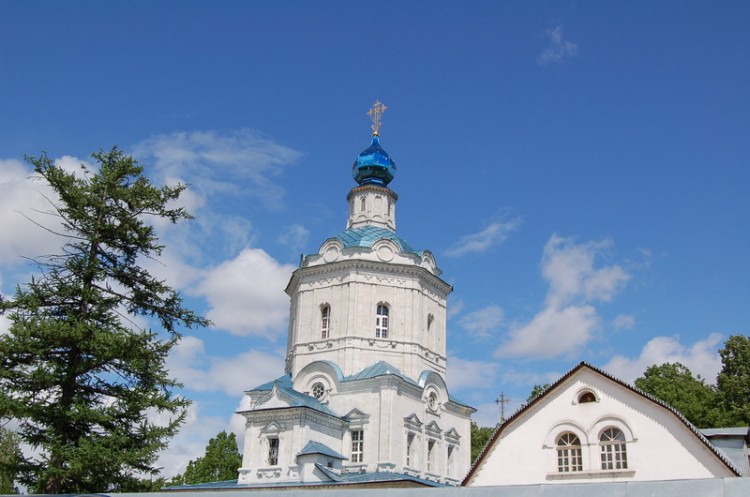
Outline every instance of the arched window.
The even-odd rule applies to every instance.
[[[388,338],[389,314],[389,310],[387,306],[382,304],[377,305],[376,320],[375,334],[377,338]]]
[[[627,469],[627,457],[625,436],[622,431],[616,428],[609,428],[604,430],[600,436],[601,456],[601,464],[603,470]]]
[[[268,438],[268,446],[269,450],[268,451],[267,464],[270,466],[274,466],[278,465],[279,447],[279,438]]]
[[[360,203],[360,211],[363,212],[365,211],[366,205],[366,201],[364,197],[362,197]]]
[[[557,440],[557,450],[558,472],[564,473],[569,472],[575,472],[582,471],[582,457],[581,444],[579,439],[574,433],[566,432],[561,435]]]
[[[321,335],[322,339],[327,339],[330,335],[330,314],[331,310],[329,305],[325,305],[321,307]]]
[[[581,403],[585,403],[596,402],[596,397],[594,393],[590,391],[585,391],[579,395],[578,402]]]

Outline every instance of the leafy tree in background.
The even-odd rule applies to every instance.
[[[15,485],[17,476],[18,466],[22,456],[19,446],[20,440],[18,436],[10,430],[0,427],[0,494],[6,494],[19,493]]]
[[[700,376],[694,377],[691,371],[680,362],[651,365],[645,372],[643,376],[635,380],[635,386],[667,403],[682,413],[691,423],[701,428],[724,426],[723,415],[716,405],[717,393],[715,388],[707,384]]]
[[[188,401],[173,394],[178,385],[165,370],[165,358],[180,337],[178,326],[204,326],[208,322],[184,307],[177,292],[151,275],[138,263],[159,256],[162,250],[149,219],[164,219],[174,223],[191,217],[184,209],[167,207],[179,197],[185,186],[153,186],[135,161],[116,148],[93,154],[99,170],[70,173],[53,164],[46,156],[28,159],[38,175],[50,185],[58,198],[50,198],[51,213],[62,225],[45,227],[61,236],[64,242],[59,253],[36,260],[42,274],[17,290],[13,299],[0,301],[0,312],[7,312],[11,323],[10,332],[0,337],[0,418],[13,418],[19,422],[18,435],[40,455],[23,459],[19,465],[20,479],[31,491],[49,493],[86,493],[112,491],[140,486],[136,474],[154,474],[157,454],[180,427]],[[152,318],[164,328],[162,334],[135,326],[133,316]]]
[[[494,431],[494,428],[488,427],[479,427],[476,423],[472,421],[471,426],[471,459],[472,464],[480,454],[490,439]]]
[[[230,480],[236,480],[238,476],[238,470],[241,466],[242,458],[238,450],[235,434],[222,431],[214,438],[210,439],[203,457],[190,461],[184,474],[173,479],[169,484],[176,485],[194,484]]]
[[[529,403],[538,396],[545,392],[551,385],[547,383],[543,385],[536,384],[534,385],[530,394],[526,401],[527,405]]]
[[[722,368],[717,377],[718,400],[721,408],[725,413],[727,426],[750,426],[750,337],[741,335],[730,336],[719,353],[722,361]]]

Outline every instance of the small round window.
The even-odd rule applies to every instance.
[[[436,410],[437,406],[437,394],[433,391],[429,393],[428,398],[428,405],[429,409],[434,410]]]
[[[325,394],[325,389],[324,385],[320,382],[317,382],[312,386],[311,391],[313,397],[319,400],[322,399]]]

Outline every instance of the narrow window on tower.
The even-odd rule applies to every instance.
[[[363,462],[363,430],[352,430],[351,433],[352,442],[351,461],[355,463],[359,463]]]
[[[362,197],[360,203],[360,208],[361,212],[364,212],[365,210],[366,205],[366,201],[364,197]]]
[[[388,338],[389,316],[389,310],[387,306],[383,304],[377,305],[376,320],[375,334],[377,338]]]
[[[279,438],[269,438],[268,441],[269,441],[268,464],[270,466],[274,466],[278,465],[279,443]]]
[[[321,307],[321,338],[326,339],[330,337],[330,314],[331,310],[329,305],[325,305]]]
[[[410,467],[412,463],[412,452],[414,443],[415,435],[414,433],[408,433],[407,437],[406,450],[406,462],[405,466]]]
[[[427,456],[427,471],[434,471],[435,469],[434,455],[435,441],[431,439],[428,443]]]

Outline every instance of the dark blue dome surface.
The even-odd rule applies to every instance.
[[[372,184],[386,186],[393,180],[396,171],[396,167],[395,163],[380,145],[378,135],[374,135],[370,147],[360,153],[353,165],[352,175],[359,185]]]

